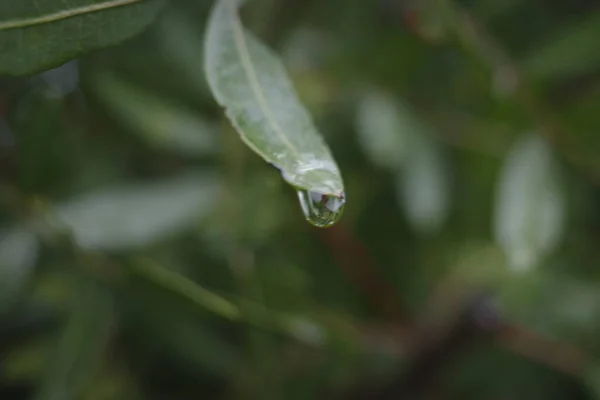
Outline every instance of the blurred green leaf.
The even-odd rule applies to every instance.
[[[439,230],[446,219],[449,211],[450,195],[450,189],[448,167],[442,148],[429,137],[420,132],[419,140],[413,147],[397,177],[397,191],[407,219],[416,231],[423,234],[431,234]]]
[[[78,197],[56,208],[56,215],[60,221],[70,228],[77,244],[83,248],[99,250],[121,250],[141,247],[191,227],[202,217],[210,212],[219,192],[219,186],[215,176],[207,173],[190,173],[178,177],[146,184],[130,184],[112,188],[101,189]]]
[[[153,21],[159,11],[164,4],[163,0],[142,1],[138,0],[80,0],[68,2],[57,0],[3,0],[0,4],[0,53],[3,57],[0,61],[0,75],[25,75],[57,66],[81,54],[118,43],[140,32]]]
[[[315,128],[308,113],[299,102],[289,78],[279,58],[241,25],[237,11],[239,0],[219,0],[215,4],[211,14],[205,42],[205,66],[209,85],[217,101],[226,108],[226,112],[246,144],[266,161],[278,167],[286,181],[297,188],[308,190],[322,194],[339,195],[343,193],[343,182],[337,166],[326,144]]]
[[[516,142],[506,158],[498,184],[495,202],[494,227],[496,239],[506,253],[512,266],[519,269],[527,269],[533,267],[558,244],[562,233],[565,208],[565,200],[559,181],[558,171],[550,148],[539,135],[527,135]]]
[[[598,49],[598,39],[600,35],[600,13],[596,12],[583,20],[577,20],[566,29],[553,34],[551,40],[540,46],[525,59],[524,64],[525,70],[533,77],[537,79],[557,79],[597,70],[600,65],[600,53]]]
[[[172,103],[165,99],[147,92],[117,76],[109,70],[101,70],[94,72],[90,78],[91,85],[98,98],[108,110],[112,116],[139,135],[145,141],[154,147],[170,150],[184,155],[193,156],[203,155],[214,152],[217,147],[216,138],[217,129],[202,118],[198,113],[181,106]]]
[[[28,230],[22,227],[0,231],[0,313],[10,307],[14,298],[20,291],[26,279],[29,275],[36,262],[38,254],[38,241],[34,234]]]
[[[358,110],[356,123],[359,142],[369,158],[375,165],[386,168],[393,169],[399,168],[408,155],[414,140],[415,131],[419,128],[405,109],[388,93],[377,90],[371,90],[364,94]]]
[[[67,318],[64,329],[61,333],[50,357],[36,400],[62,400],[77,399],[97,372],[102,361],[103,352],[108,342],[113,316],[112,298],[106,290],[87,278],[74,280],[77,287],[71,310]]]

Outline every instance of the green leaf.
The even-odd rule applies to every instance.
[[[550,148],[539,135],[528,135],[517,142],[507,156],[498,185],[496,197],[496,206],[494,224],[496,239],[507,255],[512,266],[519,269],[527,269],[533,267],[558,244],[563,229],[565,209],[565,202],[558,176],[557,167]]]
[[[415,133],[419,128],[407,110],[388,93],[378,90],[370,90],[364,94],[358,110],[356,124],[359,143],[374,165],[385,168],[397,169],[410,153],[410,149]]]
[[[70,313],[51,356],[37,396],[35,400],[66,400],[79,398],[80,393],[95,375],[102,358],[102,354],[108,341],[113,317],[113,304],[111,296],[102,288],[87,278],[76,279],[77,290]]]
[[[266,161],[278,167],[286,181],[297,188],[328,195],[341,195],[344,189],[340,172],[326,144],[316,129],[308,113],[300,103],[290,80],[279,57],[242,26],[237,10],[238,0],[221,0],[216,2],[211,14],[205,40],[205,68],[210,88],[217,101],[226,109],[226,113],[246,144]]]
[[[398,196],[404,209],[407,219],[416,231],[421,234],[433,234],[441,228],[448,215],[450,200],[450,190],[448,168],[443,152],[439,145],[425,135],[419,135],[419,141],[412,146],[411,151],[398,175]]]
[[[164,0],[79,0],[66,2],[59,0],[1,0],[0,8],[0,75],[26,75],[58,66],[69,60],[87,52],[113,45],[139,33],[152,22],[164,4]]]
[[[598,52],[598,39],[600,35],[600,13],[596,13],[584,21],[577,21],[575,26],[571,26],[558,34],[545,44],[540,46],[524,62],[525,70],[532,76],[539,79],[560,78],[588,72],[597,68],[600,61],[600,52]]]
[[[190,174],[168,180],[143,184],[135,184],[99,190],[82,196],[57,207],[56,215],[60,221],[70,228],[76,242],[82,248],[98,250],[121,250],[141,247],[191,227],[200,218],[210,211],[219,191],[216,178],[209,174]]]
[[[167,149],[188,156],[204,155],[215,151],[217,146],[216,139],[216,128],[201,118],[198,114],[141,89],[123,79],[116,76],[110,71],[102,70],[92,74],[90,81],[95,93],[113,117],[136,133],[154,147]]]

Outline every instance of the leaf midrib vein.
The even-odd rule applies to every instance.
[[[93,13],[106,10],[113,8],[125,6],[145,1],[143,0],[112,0],[106,2],[93,4],[86,6],[64,10],[36,17],[20,19],[18,20],[9,20],[4,22],[0,22],[0,31],[23,28],[50,23],[70,18],[81,15]]]
[[[270,108],[259,82],[258,77],[253,65],[244,35],[243,28],[238,18],[235,4],[232,0],[227,0],[230,11],[232,14],[231,22],[234,30],[234,37],[239,57],[253,92],[260,107],[263,111],[267,120],[281,140],[295,156],[300,157],[300,153],[289,140],[275,118]]]

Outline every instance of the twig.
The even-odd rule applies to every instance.
[[[476,343],[483,341],[496,345],[523,357],[570,376],[579,377],[581,372],[586,368],[588,361],[586,355],[575,346],[547,338],[520,326],[506,322],[488,294],[481,293],[473,296],[463,304],[462,310],[448,327],[442,329],[438,326],[423,326],[416,328],[399,326],[395,329],[388,329],[383,334],[379,328],[375,335],[368,333],[363,340],[369,348],[372,341],[371,336],[375,336],[378,342],[387,344],[383,350],[398,355],[407,356],[412,360],[407,369],[401,371],[383,386],[371,383],[367,383],[355,388],[346,400],[388,400],[406,398],[427,394],[436,387],[437,379],[456,359],[464,350]],[[363,333],[370,330],[362,329]]]
[[[411,346],[416,349],[413,357],[413,361],[406,372],[402,372],[400,376],[392,380],[390,384],[370,395],[371,400],[388,400],[404,398],[410,398],[431,388],[439,375],[464,349],[479,340],[491,338],[491,335],[501,327],[501,319],[499,310],[494,307],[486,293],[477,294],[467,301],[454,323],[450,326],[442,336],[431,336],[427,328],[415,336],[415,343]]]
[[[568,375],[579,376],[586,366],[588,362],[587,356],[579,349],[572,345],[543,337],[536,333],[518,325],[505,325],[495,336],[497,343],[509,350],[524,357],[542,364]]]
[[[374,261],[365,246],[355,235],[350,228],[341,221],[332,227],[321,231],[320,237],[324,243],[330,250],[339,267],[353,284],[365,295],[375,310],[388,320],[397,322],[406,318],[405,311],[399,302],[398,295],[394,289],[380,273]]]

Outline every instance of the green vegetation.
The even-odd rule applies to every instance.
[[[600,51],[600,6],[593,1],[455,0],[0,0],[0,399],[70,400],[307,399],[600,399],[600,229]]]

